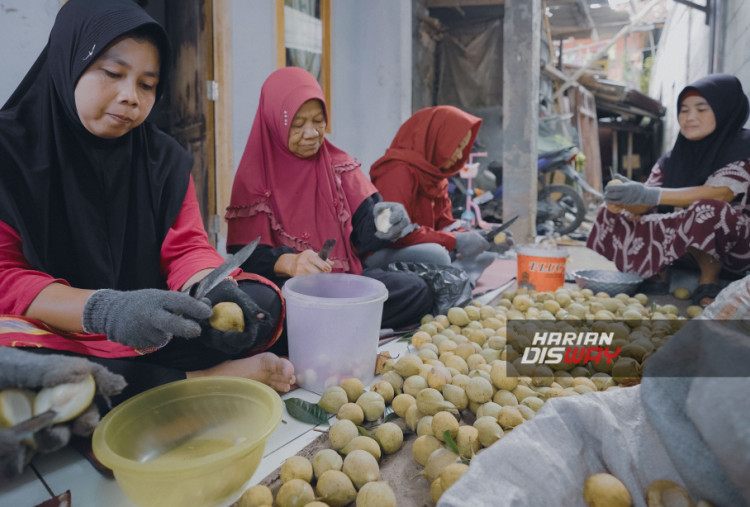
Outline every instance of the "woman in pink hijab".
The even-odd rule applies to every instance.
[[[227,210],[228,231],[227,250],[233,252],[261,235],[261,243],[242,268],[268,277],[280,286],[290,277],[312,273],[342,272],[365,275],[382,281],[390,291],[384,306],[383,327],[399,328],[416,322],[432,309],[432,296],[427,284],[416,275],[363,268],[363,260],[368,254],[391,245],[414,229],[402,205],[384,202],[362,171],[359,162],[331,144],[324,136],[328,117],[322,90],[313,76],[303,69],[288,66],[272,73],[263,84],[258,108],[248,141],[234,180],[230,205]],[[390,210],[390,228],[386,234],[376,229],[375,217],[384,209]],[[321,259],[318,254],[327,239],[337,240],[326,261]]]

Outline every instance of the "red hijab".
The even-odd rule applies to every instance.
[[[316,155],[305,159],[297,157],[288,149],[288,138],[291,122],[301,105],[312,99],[319,99],[328,120],[327,111],[322,91],[316,79],[305,70],[293,66],[277,70],[267,78],[261,90],[259,105],[246,147],[235,176],[230,203],[226,215],[228,223],[228,245],[245,245],[260,235],[261,243],[275,247],[288,246],[299,252],[308,249],[319,250],[328,238],[336,239],[336,245],[328,258],[334,262],[334,271],[361,274],[361,263],[351,244],[352,216],[362,202],[377,191],[361,170],[361,164],[325,139]]]
[[[390,147],[383,156],[374,163],[370,171],[370,178],[375,184],[378,177],[400,165],[392,162],[406,162],[419,181],[420,191],[428,196],[435,198],[445,194],[447,190],[447,179],[458,173],[467,161],[482,122],[481,119],[452,106],[434,106],[417,111],[399,129]],[[443,171],[442,166],[449,160],[468,130],[471,130],[471,138],[465,149],[461,158],[449,169]]]

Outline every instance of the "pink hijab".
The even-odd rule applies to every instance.
[[[327,110],[321,88],[313,76],[303,69],[288,67],[277,70],[267,78],[261,90],[259,105],[246,147],[235,176],[230,203],[225,217],[228,222],[228,245],[245,245],[260,235],[261,243],[275,247],[286,246],[294,248],[297,253],[307,249],[319,250],[328,238],[336,239],[336,245],[328,258],[334,262],[334,271],[358,274],[362,272],[361,263],[351,244],[352,216],[362,202],[377,191],[361,170],[361,164],[325,139],[318,153],[307,159],[298,158],[288,149],[288,136],[291,122],[299,107],[312,98],[320,100],[328,120]]]

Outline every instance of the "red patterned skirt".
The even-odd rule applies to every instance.
[[[734,273],[743,274],[750,269],[750,218],[739,209],[728,203],[711,199],[703,199],[682,210],[664,214],[654,213],[635,216],[628,213],[615,214],[602,207],[599,212],[587,241],[587,246],[614,262],[619,271],[637,274],[644,278],[651,277],[687,254],[689,246],[704,252],[722,262],[724,268]]]

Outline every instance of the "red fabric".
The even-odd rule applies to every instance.
[[[114,358],[139,355],[134,349],[106,339],[106,335],[73,334],[54,329],[39,321],[22,317],[29,305],[44,287],[55,282],[70,285],[65,280],[53,278],[45,273],[34,270],[23,255],[21,238],[13,228],[0,221],[0,346],[39,347],[69,351],[92,356]],[[219,266],[224,260],[209,243],[203,227],[192,177],[179,216],[166,236],[161,251],[161,265],[170,289],[179,290],[190,277],[198,271]],[[273,288],[280,294],[279,289],[269,281],[257,275],[238,271],[234,274],[237,280],[249,279],[260,282]],[[283,319],[279,319],[273,340],[265,345],[271,347],[280,334]]]
[[[458,173],[467,161],[482,122],[479,118],[451,106],[435,106],[418,111],[402,125],[384,156],[375,162],[370,171],[370,178],[386,201],[400,202],[405,206],[413,223],[419,224],[421,228],[400,241],[399,246],[428,242],[438,242],[450,250],[455,246],[455,235],[440,230],[455,222],[448,193],[448,178]],[[442,169],[469,130],[472,135],[460,159],[449,169]]]
[[[325,140],[317,154],[307,159],[299,158],[288,149],[288,135],[291,122],[299,107],[312,98],[319,100],[327,114],[323,93],[314,77],[302,69],[289,67],[277,70],[268,77],[263,85],[258,108],[248,141],[234,180],[231,199],[226,215],[228,223],[228,245],[244,245],[261,235],[261,243],[272,246],[289,246],[300,252],[307,249],[319,250],[327,239],[332,238],[338,240],[329,258],[334,264],[334,271],[360,274],[362,270],[360,261],[351,244],[352,216],[361,203],[377,191],[363,174],[357,161]]]

